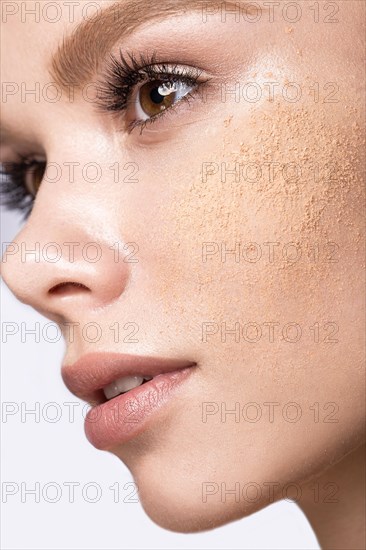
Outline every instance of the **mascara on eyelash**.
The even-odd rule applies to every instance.
[[[97,105],[102,111],[117,112],[123,111],[127,108],[131,95],[134,86],[141,82],[152,80],[160,80],[164,83],[172,83],[178,81],[182,81],[189,85],[196,86],[202,70],[187,66],[183,67],[176,63],[159,62],[155,51],[152,55],[140,54],[138,59],[133,53],[124,54],[120,49],[118,58],[111,53],[104,76],[104,80],[98,82],[98,98]]]
[[[1,206],[7,209],[20,211],[22,214],[23,221],[27,219],[32,209],[34,198],[27,189],[24,184],[24,173],[28,165],[24,158],[20,163],[10,162],[3,162],[0,166],[0,188]]]

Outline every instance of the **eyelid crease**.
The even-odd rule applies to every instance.
[[[97,107],[102,111],[117,114],[126,111],[128,105],[136,102],[132,98],[138,85],[154,81],[169,82],[175,82],[180,81],[194,88],[192,92],[186,94],[165,110],[147,119],[130,121],[124,128],[130,134],[136,127],[140,127],[140,134],[148,124],[151,124],[175,109],[182,102],[194,97],[196,92],[211,80],[209,76],[201,77],[206,72],[198,67],[160,60],[156,52],[146,54],[140,53],[136,56],[132,53],[123,53],[120,49],[119,56],[110,55],[104,73],[104,79],[99,86]]]
[[[211,81],[218,79],[218,75],[195,64],[184,61],[178,61],[174,58],[168,61],[166,56],[159,54],[156,50],[136,53],[129,51],[123,52],[121,47],[116,53],[110,53],[105,59],[99,71],[99,78],[96,83],[97,85],[97,93],[102,94],[102,99],[111,99],[110,91],[112,87],[114,92],[130,83],[131,87],[140,83],[146,83],[153,80],[160,80],[168,82],[181,81],[195,85],[201,86]],[[99,105],[105,111],[105,103],[103,100]],[[119,108],[111,108],[111,112]]]
[[[70,35],[64,37],[49,63],[49,72],[53,81],[64,91],[68,93],[70,86],[80,87],[92,79],[94,75],[98,73],[102,61],[115,44],[127,37],[144,24],[152,23],[172,17],[202,11],[204,7],[208,8],[212,3],[216,8],[218,4],[215,0],[165,0],[161,2],[146,2],[146,0],[122,0],[98,11],[93,17],[83,21],[74,29]],[[245,10],[248,15],[256,15],[255,3],[248,2],[244,0],[237,1],[227,0],[224,4],[230,8]]]

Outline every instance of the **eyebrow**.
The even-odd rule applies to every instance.
[[[49,71],[53,80],[61,89],[68,90],[71,84],[75,86],[81,86],[90,81],[97,72],[103,59],[118,40],[130,35],[137,28],[146,23],[163,19],[170,16],[183,15],[188,12],[204,10],[206,8],[211,15],[223,2],[208,0],[166,0],[150,3],[145,0],[120,0],[98,12],[90,19],[82,21],[70,35],[64,38],[51,59]],[[233,9],[245,11],[249,15],[257,13],[257,7],[245,1],[238,2],[230,1],[224,2],[230,18]]]

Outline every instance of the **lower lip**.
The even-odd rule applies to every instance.
[[[88,413],[85,420],[85,433],[92,445],[101,450],[108,450],[129,440],[145,429],[153,413],[159,409],[170,399],[174,391],[189,375],[192,371],[191,367],[180,370],[159,375],[148,382],[91,409]]]

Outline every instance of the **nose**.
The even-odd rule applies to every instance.
[[[1,274],[5,282],[19,300],[31,306],[49,318],[58,321],[86,315],[90,311],[110,304],[121,296],[129,279],[129,264],[124,261],[123,250],[128,248],[127,244],[109,234],[107,238],[101,227],[91,230],[92,220],[83,218],[82,213],[55,218],[42,211],[41,222],[35,218],[27,223],[23,229],[12,242],[7,245],[3,254],[1,265]]]

